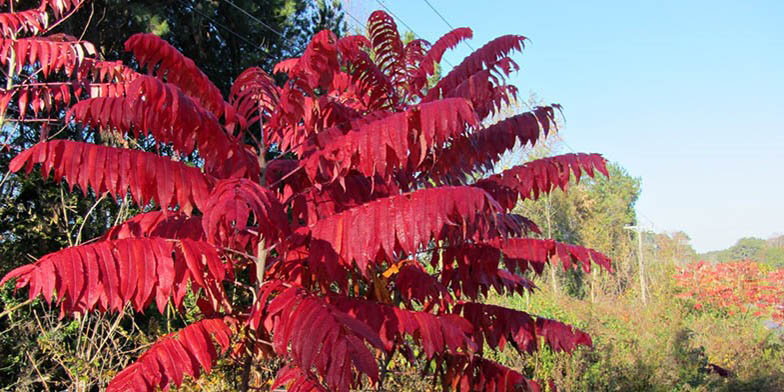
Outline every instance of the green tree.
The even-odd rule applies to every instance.
[[[653,238],[656,257],[658,261],[664,261],[681,265],[695,260],[697,256],[696,252],[690,244],[691,239],[684,231],[678,231],[667,233],[656,233]]]
[[[581,180],[580,183],[571,183],[568,192],[556,191],[537,200],[526,200],[518,206],[519,211],[524,215],[532,218],[542,229],[544,235],[551,234],[554,239],[593,248],[606,254],[612,258],[617,272],[610,280],[592,281],[590,287],[583,284],[589,276],[579,271],[573,271],[566,273],[558,272],[559,280],[565,279],[566,287],[570,294],[578,296],[589,294],[597,295],[600,288],[596,285],[604,283],[609,291],[619,293],[632,281],[636,266],[628,261],[635,250],[632,234],[623,227],[637,223],[634,206],[640,194],[641,180],[632,176],[617,163],[608,164],[609,178],[599,177]]]
[[[762,239],[751,237],[746,237],[738,240],[734,246],[730,248],[725,257],[730,258],[720,261],[742,260],[746,260],[748,259],[758,261],[762,259],[764,250],[766,247],[766,242]]]

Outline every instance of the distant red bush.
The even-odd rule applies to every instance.
[[[695,303],[694,307],[699,310],[706,306],[727,311],[729,314],[753,312],[754,316],[762,317],[768,316],[778,320],[784,320],[784,310],[781,305],[784,301],[784,270],[770,270],[765,266],[750,260],[714,264],[704,261],[691,264],[681,269],[679,274],[675,276],[677,283],[684,291],[678,297],[693,299]]]

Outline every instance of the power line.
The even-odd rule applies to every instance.
[[[269,54],[268,50],[264,46],[260,44],[256,44],[246,37],[234,31],[228,27],[215,20],[202,12],[195,7],[191,7],[191,10],[207,20],[218,27],[225,30],[229,33],[235,36],[253,47],[257,47],[261,50]],[[184,1],[180,1],[185,6],[189,6]]]
[[[387,11],[397,20],[398,20],[408,29],[414,34],[414,36],[420,39],[423,39],[421,35],[417,34],[413,28],[406,23],[403,19],[398,16],[380,0],[376,0],[376,2],[380,5]],[[454,68],[454,65],[446,59],[442,57],[442,60],[447,63],[450,67]]]
[[[295,47],[296,47],[296,43],[290,39],[286,37],[283,33],[276,29],[272,27],[263,21],[242,8],[238,6],[230,0],[223,0],[227,3],[244,14],[252,20],[256,22],[272,32],[276,34],[284,40]]]
[[[367,32],[367,29],[364,23],[359,20],[359,19],[355,17],[350,13],[349,14],[348,10],[344,10],[345,13],[353,20],[354,20],[359,27],[366,32]]]
[[[414,29],[409,26],[403,19],[399,17],[380,0],[376,0],[376,2],[380,5],[388,12],[397,20],[398,20],[416,36],[421,39],[421,36],[414,31]]]
[[[451,30],[455,29],[447,19],[427,0],[423,0],[440,18]],[[473,51],[475,51],[475,49],[466,41],[463,42]]]

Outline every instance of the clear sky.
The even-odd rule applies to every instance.
[[[767,237],[784,231],[784,1],[505,1],[429,0],[454,27],[472,27],[475,38],[469,42],[475,49],[498,35],[519,33],[531,39],[523,53],[515,57],[522,69],[510,82],[518,86],[523,97],[531,91],[546,101],[563,104],[566,123],[561,135],[576,151],[601,153],[643,180],[642,194],[636,208],[643,224],[653,225],[656,231],[682,230],[691,236],[694,248],[701,252],[729,247],[741,236]],[[421,0],[383,0],[384,4],[423,38],[433,42],[450,28]],[[350,13],[364,22],[371,11],[382,7],[376,0],[346,2]],[[462,44],[445,58],[456,65],[471,49]],[[408,30],[400,21],[400,30]]]

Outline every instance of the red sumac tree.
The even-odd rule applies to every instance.
[[[68,109],[59,121],[117,135],[155,140],[159,153],[66,140],[45,140],[20,154],[11,162],[11,171],[31,171],[38,165],[43,174],[95,195],[109,194],[119,200],[129,196],[147,211],[112,229],[95,241],[49,254],[8,274],[2,279],[56,304],[64,316],[89,312],[144,311],[184,310],[184,298],[194,296],[202,319],[160,339],[109,383],[108,390],[155,390],[210,371],[219,358],[242,363],[247,357],[284,359],[272,388],[284,386],[290,391],[348,390],[369,386],[381,387],[389,358],[399,353],[410,362],[425,361],[445,390],[539,390],[538,383],[485,357],[485,352],[511,346],[524,355],[547,345],[554,350],[570,352],[580,345],[591,346],[589,335],[555,320],[481,303],[488,290],[516,294],[535,289],[527,273],[541,273],[547,262],[590,270],[592,262],[610,270],[610,260],[594,250],[525,236],[539,230],[532,221],[510,212],[517,202],[568,186],[569,179],[606,171],[604,158],[596,154],[570,154],[538,160],[474,181],[475,174],[484,171],[516,143],[533,144],[552,129],[555,106],[544,106],[490,125],[486,121],[517,94],[505,77],[519,68],[509,55],[524,48],[525,37],[510,34],[488,42],[431,86],[427,84],[444,52],[473,35],[469,28],[456,29],[432,44],[420,39],[403,44],[393,18],[381,11],[369,17],[366,36],[337,37],[327,30],[316,34],[301,57],[283,61],[274,69],[288,77],[280,87],[262,69],[250,68],[237,77],[227,101],[195,64],[157,36],[146,34],[130,36],[125,47],[147,71],[144,75],[121,64],[97,59],[92,51],[79,51],[82,42],[39,37],[29,42],[15,36],[4,39],[2,63],[75,76],[52,101]],[[36,18],[0,14],[3,28],[36,30]],[[34,91],[30,100],[14,99],[24,121],[26,105],[44,106]],[[197,166],[183,164],[184,158],[197,156]]]

